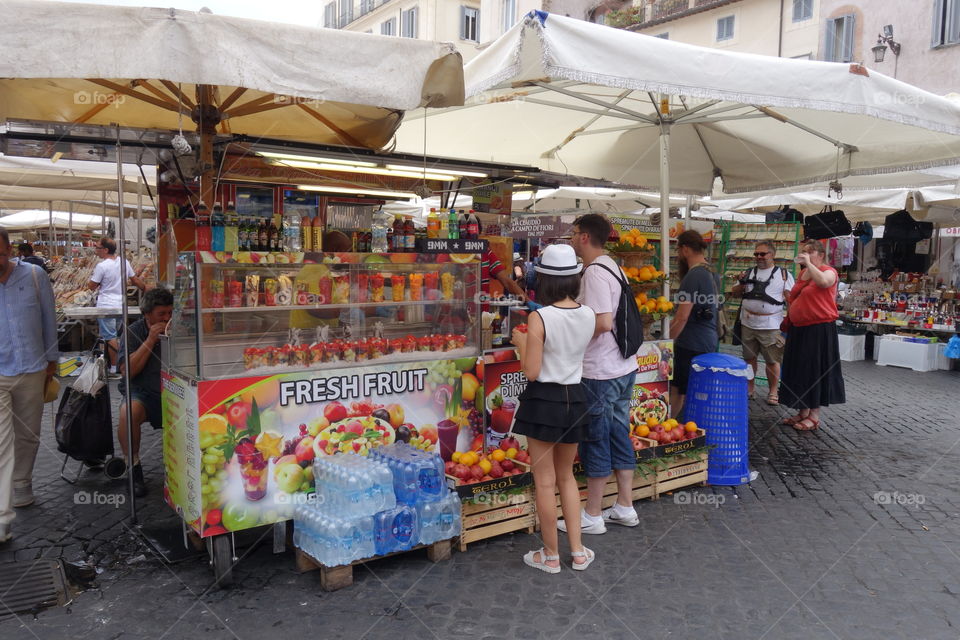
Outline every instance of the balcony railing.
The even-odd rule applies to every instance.
[[[690,8],[690,0],[658,0],[653,4],[651,20],[657,20],[662,19],[687,10]]]

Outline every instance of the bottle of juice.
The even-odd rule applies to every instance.
[[[305,214],[301,219],[300,224],[301,242],[302,250],[305,252],[313,251],[313,238],[312,223],[310,217]]]
[[[403,223],[401,218],[398,214],[394,219],[392,227],[393,235],[393,241],[391,247],[392,252],[404,252],[404,238]]]
[[[269,225],[266,219],[261,218],[258,228],[257,235],[258,239],[257,248],[258,251],[269,251],[270,242],[269,239]]]
[[[210,220],[211,228],[211,250],[217,252],[225,251],[225,219],[222,206],[220,202],[215,202]]]
[[[435,238],[439,237],[440,229],[440,222],[437,216],[435,208],[431,208],[430,213],[427,219],[427,238]]]
[[[225,251],[230,252],[234,252],[239,250],[239,219],[233,201],[228,201],[225,216]]]
[[[320,216],[318,215],[313,219],[312,226],[312,232],[313,236],[312,247],[314,252],[319,252],[323,250],[323,244],[322,240],[323,232]]]
[[[403,226],[404,238],[404,242],[403,251],[413,253],[416,249],[416,239],[414,223],[411,217],[407,217],[404,222]]]
[[[200,203],[197,207],[196,212],[196,246],[198,251],[210,251],[212,242],[210,223],[210,216],[209,211],[204,203]]]

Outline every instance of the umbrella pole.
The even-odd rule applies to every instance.
[[[669,170],[670,150],[670,123],[663,122],[661,114],[660,133],[659,137],[660,169],[660,219],[661,269],[664,273],[664,278],[662,294],[669,299],[670,295],[670,269],[669,262],[670,250],[668,229],[669,225],[670,193],[670,174]],[[662,339],[670,339],[670,322],[668,317],[664,317],[662,321]]]
[[[104,237],[106,236],[106,220],[107,212],[106,195],[106,191],[102,191],[102,206],[101,229],[101,236]]]
[[[137,231],[136,241],[136,245],[139,250],[142,242],[142,217],[143,195],[143,187],[142,180],[139,176],[137,179],[137,223],[136,227]]]
[[[118,125],[116,146],[117,166],[119,217],[119,233],[121,289],[123,293],[121,303],[122,320],[124,335],[123,343],[125,347],[120,355],[123,359],[124,403],[126,418],[126,432],[128,449],[127,472],[128,495],[130,507],[130,519],[134,527],[138,524],[134,489],[133,470],[135,459],[132,449],[133,440],[132,435],[132,413],[130,379],[130,366],[129,351],[126,347],[129,343],[128,311],[127,296],[127,264],[123,212],[122,206],[124,199],[122,163],[122,149],[120,137],[120,130]]]
[[[49,250],[51,258],[55,255],[55,240],[53,218],[53,212],[52,201],[48,201],[48,230]]]
[[[72,240],[73,228],[73,204],[74,203],[70,202],[68,208],[68,226],[67,245],[68,251],[67,255],[68,259],[72,260],[73,254]]]

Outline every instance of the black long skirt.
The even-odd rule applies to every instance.
[[[566,385],[533,381],[527,384],[526,389],[518,396],[519,405],[516,412],[512,432],[542,441],[567,444],[578,443],[587,437],[589,424],[588,405],[582,384]]]
[[[780,403],[796,409],[813,409],[845,402],[845,391],[842,373],[837,330],[834,321],[801,327],[791,327],[786,340],[779,392]]]

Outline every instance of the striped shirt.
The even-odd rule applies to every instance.
[[[5,284],[0,282],[0,376],[15,376],[44,370],[50,361],[57,361],[59,357],[54,293],[49,278],[44,270],[34,265],[17,261],[10,261],[15,265]]]

